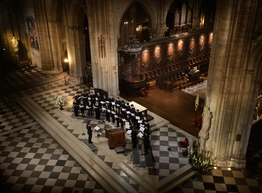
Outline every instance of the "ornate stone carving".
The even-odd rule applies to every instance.
[[[142,50],[141,45],[139,41],[135,39],[135,36],[131,34],[130,36],[129,34],[129,40],[127,44],[120,48],[120,50],[124,51],[125,52],[138,52]]]
[[[142,60],[141,64],[144,69],[147,69],[149,64],[150,58],[150,53],[148,49],[147,48],[143,50],[142,53]]]
[[[154,49],[154,58],[156,63],[158,64],[161,60],[162,56],[161,51],[161,47],[158,45],[156,45]]]
[[[189,44],[189,48],[188,52],[191,56],[195,51],[195,39],[193,38],[192,37]]]
[[[103,34],[101,34],[98,38],[98,52],[99,58],[106,58],[106,49],[105,42],[105,38]]]
[[[178,39],[177,47],[177,51],[179,56],[181,57],[184,53],[184,49],[185,45],[184,47],[184,42],[181,38],[179,41]]]
[[[209,131],[211,127],[211,120],[213,117],[211,112],[209,108],[210,107],[205,106],[203,111],[202,118],[203,118],[202,121],[202,127],[199,133],[200,141],[200,149],[204,150],[205,148],[206,142],[209,137]]]
[[[205,43],[206,39],[205,41],[205,36],[203,33],[201,36],[200,34],[199,41],[199,51],[202,51],[204,48]]]
[[[173,58],[174,54],[174,49],[175,51],[174,46],[174,44],[173,43],[169,43],[167,49],[167,60],[169,60],[169,61]]]
[[[202,126],[202,127],[199,133],[199,137],[202,137],[207,139],[209,134],[209,131],[211,127],[211,121],[212,117],[213,117],[211,112],[209,108],[206,106],[205,105],[204,110],[202,116],[203,117]]]

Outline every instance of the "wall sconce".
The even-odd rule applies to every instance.
[[[66,63],[70,62],[69,61],[68,58],[65,58],[64,61]]]
[[[63,71],[63,72],[67,72],[68,76],[69,74],[69,62],[68,58],[64,58],[62,65]],[[66,80],[65,79],[65,81],[66,81]]]

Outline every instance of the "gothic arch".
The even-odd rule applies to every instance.
[[[121,17],[119,19],[118,23],[119,29],[118,29],[120,36],[124,34],[121,34],[121,27],[126,24],[121,23],[124,22],[125,18],[124,18],[126,15],[128,10],[131,9],[132,6],[137,4],[138,6],[142,6],[141,7],[146,14],[147,14],[148,18],[148,30],[150,35],[151,29],[154,27],[152,26],[156,26],[156,18],[150,6],[144,2],[139,0],[135,0],[137,1],[133,1],[128,5],[126,7],[123,11]],[[126,34],[126,35],[122,41],[120,40],[118,43],[119,46],[122,46],[126,44],[128,40],[129,35],[131,35],[129,31],[128,33],[130,34]],[[123,38],[122,36],[121,38]]]
[[[84,18],[87,17],[87,9],[85,5],[76,0],[75,0],[70,3],[70,5],[65,6],[69,6],[68,11],[66,16],[67,26],[67,33],[66,44],[68,56],[70,74],[73,80],[72,81],[79,83],[81,78],[83,74],[83,69],[86,63],[85,54],[85,50],[84,41],[82,40],[84,37],[83,31],[84,29]]]

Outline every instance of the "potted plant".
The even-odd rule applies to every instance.
[[[56,99],[56,105],[59,105],[60,106],[60,110],[63,110],[63,106],[67,104],[65,103],[67,103],[65,98],[62,96],[57,96]]]
[[[206,173],[210,171],[214,166],[214,160],[212,157],[212,153],[209,151],[201,150],[199,153],[199,144],[197,140],[194,140],[192,144],[188,147],[188,152],[189,162],[193,167],[193,168],[202,173]]]

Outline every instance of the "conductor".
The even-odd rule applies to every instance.
[[[94,143],[92,141],[92,132],[93,132],[90,125],[90,122],[87,122],[86,127],[88,135],[88,140],[89,144],[90,144]]]

